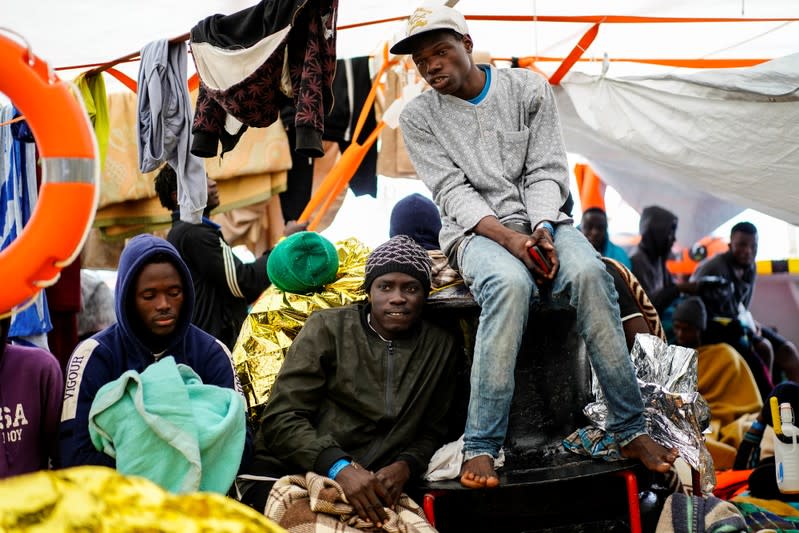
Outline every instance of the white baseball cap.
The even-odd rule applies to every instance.
[[[462,35],[468,34],[468,28],[464,17],[458,10],[445,6],[427,6],[417,8],[409,18],[407,23],[406,36],[394,44],[389,51],[393,54],[411,54],[413,50],[413,41],[420,35],[435,30],[447,29],[452,30]]]

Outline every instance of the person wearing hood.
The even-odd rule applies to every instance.
[[[698,282],[684,282],[676,283],[665,265],[676,238],[676,233],[678,217],[668,210],[658,206],[648,206],[642,210],[639,225],[639,231],[641,235],[641,240],[637,248],[630,258],[632,265],[632,271],[651,300],[660,315],[676,300],[680,293],[697,294]]]
[[[190,323],[195,297],[189,270],[174,247],[166,241],[146,233],[130,239],[120,258],[115,293],[116,323],[77,345],[68,363],[60,428],[60,450],[62,466],[97,465],[115,467],[115,459],[95,448],[90,438],[88,417],[96,392],[104,385],[116,379],[129,369],[142,373],[148,366],[164,357],[173,356],[176,362],[188,365],[198,374],[203,383],[241,391],[229,352],[223,343]],[[245,446],[244,457],[248,455],[250,446]]]
[[[11,318],[0,319],[0,409],[3,415],[0,424],[0,479],[47,469],[50,465],[58,467],[57,449],[58,420],[63,392],[63,378],[59,362],[51,353],[41,348],[7,344]]]
[[[438,236],[442,226],[439,210],[432,200],[418,193],[414,193],[403,198],[397,202],[392,210],[390,217],[389,236],[406,235],[426,250],[432,262],[431,279],[431,288],[438,289],[447,286],[460,279],[460,275],[450,266],[446,255],[442,252]]]

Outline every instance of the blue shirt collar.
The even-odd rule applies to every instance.
[[[491,81],[491,71],[490,66],[486,65],[478,65],[478,67],[485,72],[486,78],[484,86],[479,94],[475,97],[466,101],[476,105],[480,103],[486,96],[490,87]]]

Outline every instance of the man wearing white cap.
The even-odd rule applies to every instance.
[[[471,395],[464,439],[465,460],[460,482],[467,487],[495,487],[500,483],[492,464],[505,438],[514,383],[515,361],[527,323],[531,300],[538,298],[540,289],[551,292],[551,302],[576,308],[578,329],[587,346],[593,368],[609,403],[608,427],[626,456],[640,459],[647,468],[665,473],[676,458],[676,450],[666,450],[646,434],[642,401],[620,322],[616,290],[596,251],[560,209],[569,194],[567,160],[553,95],[547,81],[530,71],[476,65],[471,55],[473,44],[463,15],[450,7],[420,7],[410,16],[405,37],[390,48],[393,54],[411,54],[420,74],[433,87],[409,103],[401,114],[400,125],[409,154],[419,176],[431,190],[442,215],[441,246],[453,266],[458,268],[482,309],[471,372]],[[537,245],[549,266],[546,271],[534,260],[530,249]]]

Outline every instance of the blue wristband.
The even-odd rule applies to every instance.
[[[338,460],[330,467],[327,477],[334,480],[340,471],[351,464],[351,460],[343,458]]]
[[[554,237],[555,229],[553,225],[548,221],[542,221],[539,225],[539,227],[542,227],[547,230],[547,231],[551,234],[549,235]]]
[[[765,423],[758,421],[760,420],[755,420],[752,424],[750,428],[750,429],[754,431],[761,432],[763,431],[765,427]]]

